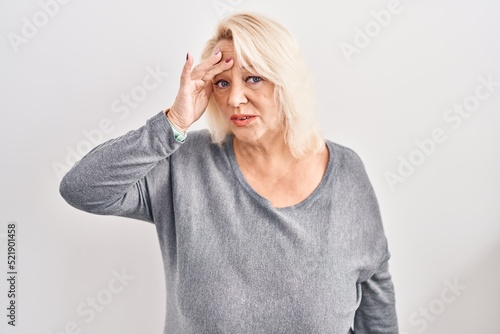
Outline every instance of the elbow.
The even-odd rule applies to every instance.
[[[90,213],[102,215],[111,214],[112,208],[114,203],[109,201],[109,194],[103,194],[101,189],[90,184],[86,180],[82,175],[76,174],[72,174],[71,171],[64,176],[59,185],[59,192],[62,198],[71,206],[77,209]]]
[[[78,196],[78,190],[79,186],[71,176],[68,172],[62,179],[59,185],[59,192],[61,196],[66,202],[72,206],[80,209],[78,203],[81,201],[77,198]]]
[[[93,210],[91,203],[90,204],[91,200],[88,195],[88,190],[86,189],[85,182],[75,175],[72,175],[70,170],[63,178],[60,183],[59,188],[59,192],[61,196],[68,204],[77,209],[88,212],[92,212]]]

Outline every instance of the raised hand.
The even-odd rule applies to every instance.
[[[234,61],[231,57],[222,61],[222,51],[216,50],[213,55],[203,62],[197,65],[193,68],[194,59],[188,54],[182,71],[179,90],[174,103],[167,114],[167,116],[172,123],[181,130],[185,132],[189,127],[192,124],[201,117],[207,106],[212,92],[213,86],[212,79],[218,74],[230,69],[234,65]]]

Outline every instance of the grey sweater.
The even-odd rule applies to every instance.
[[[164,113],[158,113],[142,127],[123,136],[106,142],[95,148],[73,167],[62,180],[59,190],[67,202],[76,208],[97,214],[130,217],[153,223],[158,234],[165,272],[167,297],[165,327],[165,334],[211,333],[252,334],[292,333],[303,334],[346,334],[353,325],[356,333],[398,333],[394,291],[388,268],[389,254],[376,198],[361,160],[352,150],[327,141],[330,157],[325,175],[313,193],[299,204],[284,208],[274,208],[270,202],[255,192],[246,181],[236,162],[231,137],[222,145],[212,144],[207,130],[191,132],[184,143],[177,143]]]

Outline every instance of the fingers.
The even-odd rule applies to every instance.
[[[192,78],[191,77],[191,69],[193,65],[194,59],[187,53],[186,57],[186,61],[182,70],[181,77],[181,81]]]
[[[181,79],[181,83],[186,83],[192,80],[201,80],[206,83],[210,82],[215,76],[225,71],[230,69],[234,64],[234,60],[232,58],[222,59],[222,52],[217,51],[205,61],[197,65],[193,69],[194,58],[188,53],[186,57],[186,61],[182,70]]]
[[[193,70],[193,72],[199,72],[197,71],[204,72],[210,70],[210,68],[221,61],[222,56],[222,52],[219,51],[221,50],[217,50],[207,59],[203,62],[197,65]]]
[[[234,62],[232,58],[228,58],[223,61],[221,61],[213,66],[207,71],[205,73],[202,79],[202,80],[206,81],[210,81],[217,75],[225,71],[230,69],[234,64]]]
[[[222,52],[218,51],[204,61],[197,65],[192,69],[191,74],[191,78],[194,80],[203,80],[205,83],[213,79],[213,77],[229,69],[233,66],[234,62],[232,58],[230,58],[223,60],[222,57]]]

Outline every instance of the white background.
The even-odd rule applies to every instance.
[[[341,50],[341,45],[360,43],[357,29],[377,28],[372,13],[387,9],[389,1],[267,1],[259,0],[129,1],[72,1],[51,8],[53,17],[44,14],[39,1],[1,1],[0,7],[1,36],[0,109],[2,113],[0,147],[2,153],[0,209],[0,332],[5,333],[162,333],[165,309],[164,277],[159,248],[153,225],[132,220],[97,216],[78,211],[66,204],[57,191],[60,177],[55,168],[73,163],[72,150],[83,152],[89,146],[84,132],[92,133],[95,144],[141,126],[150,117],[171,104],[176,94],[179,73],[188,50],[197,60],[205,41],[210,37],[220,17],[234,11],[255,11],[269,15],[289,28],[297,37],[316,80],[320,119],[328,138],[355,150],[363,160],[378,196],[392,256],[391,267],[395,286],[401,333],[449,334],[500,333],[500,155],[500,85],[500,2],[492,0],[462,1],[402,0],[387,26],[372,31],[369,43],[347,58]],[[7,326],[6,227],[8,222],[17,222],[18,246],[17,327]],[[481,77],[498,83],[463,122],[443,120],[448,110],[467,101],[472,104]],[[391,188],[386,179],[387,172],[397,174],[401,156],[420,164]],[[419,153],[416,141],[428,139],[438,127],[446,139],[429,154]],[[113,273],[124,271],[131,277],[118,293],[110,293],[109,283],[115,284]],[[141,87],[150,70],[158,69],[162,72],[155,89],[147,90]],[[125,116],[121,96],[134,93],[140,101]],[[91,319],[87,301],[97,297],[106,302]],[[101,122],[108,123],[101,139],[96,131]],[[35,21],[38,32],[24,27]],[[194,128],[206,127],[204,118]],[[479,88],[484,96],[489,90]],[[452,291],[448,285],[460,286]]]

